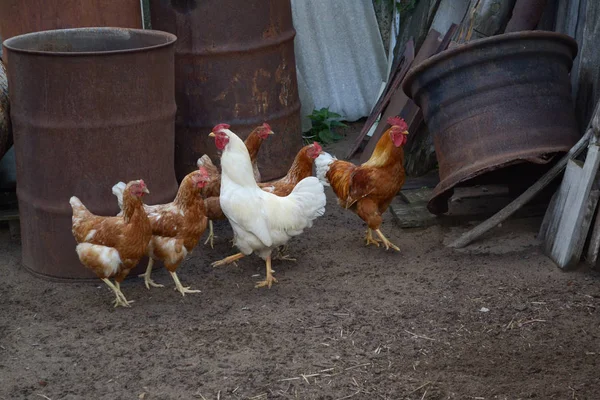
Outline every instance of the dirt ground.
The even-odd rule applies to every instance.
[[[402,250],[400,254],[363,245],[364,225],[359,218],[337,207],[329,188],[327,214],[318,220],[314,227],[290,242],[290,250],[299,261],[274,261],[278,283],[270,289],[254,289],[254,282],[264,275],[264,264],[256,255],[239,261],[239,265],[214,269],[208,264],[234,252],[228,243],[231,230],[226,222],[217,224],[215,249],[200,245],[178,273],[183,283],[203,292],[183,297],[173,290],[172,280],[164,269],[154,272],[154,279],[167,287],[147,290],[140,279],[128,279],[122,291],[135,302],[130,309],[112,308],[113,294],[99,281],[88,283],[54,283],[33,277],[20,266],[20,245],[10,240],[7,227],[0,231],[0,357],[0,399],[209,399],[600,399],[600,275],[583,266],[574,272],[562,272],[542,254],[535,239],[540,219],[510,221],[478,243],[460,253],[442,245],[470,227],[451,228],[436,226],[420,230],[400,230],[387,212],[383,229]]]

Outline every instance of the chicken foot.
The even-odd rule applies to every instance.
[[[281,246],[278,248],[277,255],[272,259],[279,260],[296,261],[296,259],[291,257],[289,253],[288,252],[288,244]]]
[[[373,244],[377,246],[378,248],[380,245],[380,241],[377,239],[373,237],[371,228],[367,228],[366,236],[365,240],[366,242],[366,246],[368,246],[371,244]]]
[[[241,252],[227,257],[223,259],[212,263],[211,266],[215,267],[220,266],[226,265],[234,262],[246,256]]]
[[[214,249],[214,239],[216,236],[215,237],[214,232],[213,221],[211,220],[208,221],[209,229],[209,233],[208,237],[204,243],[205,246],[208,243],[210,243],[211,248]]]
[[[134,301],[128,301],[120,289],[120,283],[116,282],[115,281],[116,285],[112,283],[109,279],[103,277],[102,281],[106,283],[109,288],[115,293],[116,297],[114,301],[114,307],[121,306],[126,307],[130,307],[131,305]]]
[[[272,285],[272,284],[277,282],[277,279],[272,276],[271,261],[271,256],[268,256],[266,260],[266,280],[258,282],[257,283],[255,287],[256,288],[258,288],[266,286],[270,289]]]
[[[386,247],[386,251],[387,250],[391,247],[393,249],[397,251],[401,251],[400,250],[398,247],[388,240],[380,230],[381,229],[376,229],[375,231],[382,241],[384,246]]]
[[[147,268],[144,274],[137,275],[139,276],[137,277],[144,277],[144,282],[147,289],[150,289],[150,286],[155,287],[164,287],[164,285],[155,283],[151,278],[151,274],[154,262],[154,259],[150,258],[148,264]]]
[[[189,288],[191,287],[184,287],[181,283],[176,273],[177,272],[173,272],[169,271],[176,285],[175,290],[178,290],[184,297],[186,293],[199,293],[202,291],[198,290],[193,290]]]

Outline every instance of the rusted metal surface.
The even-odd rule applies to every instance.
[[[85,27],[108,27],[141,28],[142,22],[140,0],[7,0],[1,0],[0,5],[0,35],[5,40],[17,35],[46,30]]]
[[[2,158],[12,145],[13,141],[12,131],[10,117],[10,108],[8,94],[8,87],[6,71],[4,64],[0,61],[0,160]]]
[[[214,161],[218,161],[215,147],[207,135],[216,123],[226,122],[244,139],[255,126],[267,121],[276,133],[263,143],[258,160],[263,180],[271,180],[285,175],[302,143],[301,134],[300,105],[298,94],[293,41],[295,34],[289,0],[150,0],[152,27],[176,34],[178,38],[176,46],[176,94],[178,110],[176,121],[176,172],[179,179],[195,168],[197,159],[207,153]]]
[[[572,101],[569,74],[577,49],[577,43],[567,35],[537,31],[505,34],[472,42],[466,45],[440,53],[411,69],[402,88],[422,109],[426,123],[433,136],[439,167],[440,180],[427,207],[435,215],[448,211],[447,199],[451,196],[454,186],[490,171],[523,162],[542,164],[548,163],[556,153],[568,151],[579,137]]]
[[[143,178],[152,192],[145,200],[150,204],[172,201],[177,190],[174,168],[174,120],[176,108],[174,94],[174,36],[164,32],[111,28],[82,28],[40,32],[15,37],[3,42],[11,60],[8,66],[9,88],[17,167],[17,190],[21,220],[23,265],[35,274],[53,278],[74,279],[90,278],[95,276],[80,263],[75,252],[76,243],[71,233],[71,217],[70,196],[77,195],[91,211],[100,215],[114,215],[120,210],[110,188],[117,182]]]

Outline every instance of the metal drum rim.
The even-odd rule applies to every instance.
[[[158,30],[114,27],[88,27],[84,28],[79,28],[57,29],[33,32],[28,33],[11,37],[3,42],[3,46],[12,52],[16,53],[36,55],[51,56],[82,57],[87,56],[105,56],[115,54],[127,54],[150,51],[174,45],[177,40],[177,36],[171,33]],[[133,32],[148,36],[161,37],[166,39],[165,43],[160,43],[155,45],[118,50],[69,52],[61,51],[53,51],[31,50],[20,47],[15,47],[14,42],[18,42],[32,37],[41,36],[46,36],[50,33],[71,32],[123,32],[121,31]]]
[[[481,39],[474,40],[468,43],[455,48],[443,51],[423,61],[410,69],[405,78],[402,84],[402,89],[409,98],[414,99],[413,94],[410,88],[419,75],[440,63],[466,52],[472,52],[484,47],[493,46],[502,43],[526,39],[545,40],[551,39],[561,41],[571,49],[572,53],[572,60],[575,59],[578,53],[578,46],[576,40],[570,36],[565,34],[548,31],[526,31],[522,32],[515,32],[503,34]]]

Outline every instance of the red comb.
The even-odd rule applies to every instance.
[[[269,124],[265,122],[266,123],[262,123],[264,124],[262,125],[264,129],[268,129],[266,130],[271,131],[271,128]]]
[[[404,131],[408,129],[408,125],[406,123],[402,118],[398,116],[393,116],[395,117],[390,117],[387,119],[387,123],[392,126],[397,126],[399,127]]]
[[[208,176],[209,175],[207,169],[203,166],[202,165],[199,169],[200,173],[205,176]]]
[[[139,183],[142,187],[145,187],[146,186],[145,182],[141,179],[140,178]]]
[[[315,142],[314,141],[313,146],[316,150],[317,151],[322,151],[322,148],[318,142]]]
[[[214,132],[218,132],[224,129],[229,129],[230,127],[230,125],[225,123],[220,123],[222,124],[217,124],[213,129],[212,131]]]

